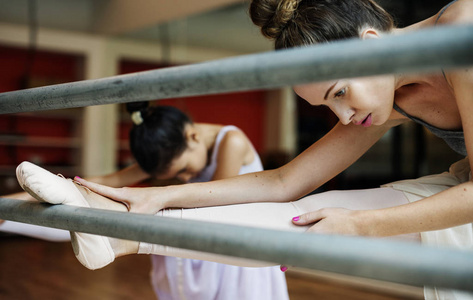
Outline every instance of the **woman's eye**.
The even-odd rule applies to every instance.
[[[342,89],[335,93],[334,96],[335,98],[339,97],[344,96],[346,92],[346,88],[342,88]]]

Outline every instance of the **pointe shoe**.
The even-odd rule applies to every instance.
[[[23,189],[39,201],[46,202],[53,204],[62,204],[90,208],[89,204],[77,188],[73,181],[57,176],[46,170],[29,162],[23,162],[16,168],[16,173],[19,184]],[[107,237],[90,234],[74,232],[70,232],[72,245],[76,258],[86,267],[92,270],[101,268],[113,262],[115,258],[115,254]]]

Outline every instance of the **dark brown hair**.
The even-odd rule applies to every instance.
[[[142,119],[141,124],[134,124],[129,134],[130,145],[130,149],[135,159],[139,165],[144,171],[153,176],[161,174],[168,170],[173,160],[181,155],[187,147],[187,143],[185,135],[185,125],[192,124],[192,120],[184,113],[175,107],[167,106],[148,106],[148,102],[137,102],[135,103],[127,103],[127,110],[130,114],[135,112],[139,112]]]
[[[372,0],[252,0],[250,5],[249,14],[254,24],[260,27],[263,35],[274,40],[276,49],[287,48],[350,38],[359,36],[360,31],[367,25],[381,31],[389,31],[394,27],[393,18],[382,8]]]

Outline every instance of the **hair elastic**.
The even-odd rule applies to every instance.
[[[136,111],[131,114],[131,118],[133,122],[135,125],[139,125],[143,123],[144,120],[143,119],[141,115],[141,112],[140,111]]]

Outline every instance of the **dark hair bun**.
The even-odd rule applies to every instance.
[[[147,101],[142,101],[140,102],[134,102],[126,103],[126,108],[127,112],[131,114],[134,112],[139,111],[143,109],[145,109],[149,106],[149,102]]]
[[[380,6],[373,0],[257,0],[252,0],[249,9],[249,14],[254,24],[260,27],[261,31],[264,36],[274,40],[276,49],[284,49],[293,47],[304,46],[351,38],[359,37],[362,30],[367,26],[383,32],[389,32],[394,26],[392,17]]]
[[[298,5],[301,0],[253,0],[250,6],[250,15],[254,24],[260,27],[262,34],[266,37],[273,39],[277,39],[281,34],[284,29],[293,18]]]

